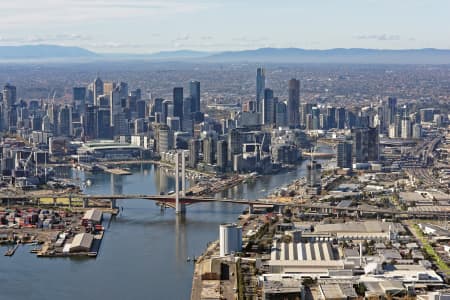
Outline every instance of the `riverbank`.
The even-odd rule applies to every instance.
[[[99,254],[96,260],[74,258],[70,259],[38,259],[28,252],[35,246],[20,246],[12,258],[0,255],[0,278],[9,282],[7,289],[1,291],[5,299],[31,299],[41,300],[62,297],[69,300],[95,297],[116,300],[129,298],[130,289],[136,297],[144,298],[151,294],[154,299],[189,299],[191,292],[193,276],[193,263],[187,261],[188,257],[196,257],[205,251],[207,242],[218,239],[220,224],[232,222],[248,207],[242,205],[216,202],[212,203],[198,203],[187,207],[186,216],[176,216],[174,210],[162,210],[154,202],[130,199],[118,201],[118,205],[123,208],[119,215],[113,218],[109,227],[104,225],[106,230]],[[92,185],[86,186],[85,193],[90,195],[119,193],[128,194],[157,194],[175,189],[175,182],[170,172],[164,172],[156,165],[145,164],[138,167],[130,167],[131,175],[119,176],[106,173],[89,173],[71,168],[62,168],[55,171],[66,178],[92,181]],[[270,191],[305,174],[305,164],[290,172],[281,172],[275,175],[263,176],[219,193],[217,197],[243,199],[261,199]],[[120,273],[127,273],[126,278],[121,279],[121,284],[112,284]],[[40,283],[35,287],[24,291],[23,286],[27,286],[31,282]],[[167,288],[167,282],[176,282],[177,289]],[[67,286],[67,282],[74,283]]]

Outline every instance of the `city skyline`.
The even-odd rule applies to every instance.
[[[125,1],[119,0],[107,1],[39,0],[35,1],[22,0],[2,5],[0,24],[5,31],[0,35],[0,46],[32,44],[51,44],[82,47],[100,53],[150,53],[167,50],[190,49],[208,51],[218,51],[252,49],[263,47],[294,47],[312,49],[349,48],[405,49],[428,48],[450,49],[450,42],[445,38],[450,34],[445,12],[450,9],[450,4],[445,1],[433,1],[433,6],[424,1],[361,1],[349,0],[337,2],[323,0],[312,3],[292,1],[284,1],[283,6],[265,1],[248,1],[244,3],[236,1],[206,1],[200,0],[188,1],[174,0],[166,1],[144,0]]]

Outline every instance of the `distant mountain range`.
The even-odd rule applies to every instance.
[[[330,49],[326,50],[314,50],[295,48],[259,48],[261,49],[228,52],[224,52],[207,57],[206,60],[227,62],[235,61],[258,62],[287,63],[355,63],[364,64],[362,63],[377,64],[383,63],[390,64],[450,64],[450,50],[428,49],[383,50],[375,49],[351,48],[347,49],[343,48]]]
[[[78,47],[71,47],[52,45],[25,45],[23,46],[0,46],[0,60],[9,60],[32,59],[40,59],[63,58],[74,58],[78,57],[82,58],[93,57],[98,57],[98,54],[82,48]]]
[[[422,49],[389,50],[354,48],[340,48],[324,50],[315,50],[295,48],[263,48],[251,50],[216,52],[207,52],[188,50],[166,51],[150,54],[111,54],[97,53],[81,48],[50,45],[30,45],[26,46],[0,46],[0,61],[32,59],[37,60],[75,58],[94,60],[125,60],[132,59],[165,62],[163,61],[212,62],[239,62],[262,63],[346,63],[369,64],[450,64],[450,50],[444,50],[428,48]]]

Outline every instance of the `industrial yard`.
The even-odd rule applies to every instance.
[[[21,208],[16,207],[7,209],[4,208],[0,209],[0,245],[3,245],[6,250],[5,255],[12,256],[18,245],[31,244],[33,247],[29,251],[40,257],[54,257],[87,256],[95,257],[98,253],[104,232],[104,228],[102,224],[103,218],[103,211],[96,209],[83,210],[55,209]]]

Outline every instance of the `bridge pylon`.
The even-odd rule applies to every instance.
[[[180,194],[179,179],[180,175],[179,164],[179,159],[181,153],[182,159],[182,173],[183,179],[182,177],[183,183],[182,181],[183,191],[183,195],[184,197],[185,181],[185,155],[184,151],[177,151],[175,157],[175,206],[175,210],[176,214],[183,214],[186,212],[186,208],[185,204],[180,203]]]

